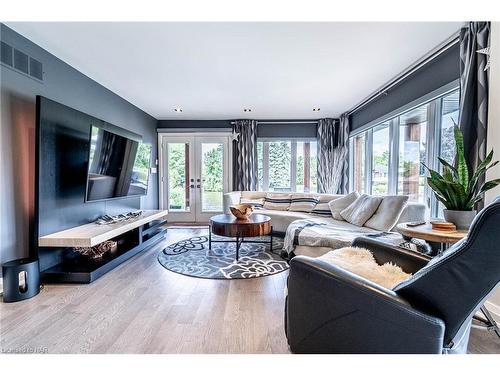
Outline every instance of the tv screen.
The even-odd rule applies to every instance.
[[[136,141],[92,125],[91,133],[88,174],[87,179],[86,202],[125,197],[146,195],[148,186],[151,151],[151,146]]]

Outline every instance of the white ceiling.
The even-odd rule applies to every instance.
[[[318,23],[145,23],[116,22],[94,23],[27,23],[11,22],[7,25],[106,87],[158,119],[231,119],[238,118],[279,119],[335,117],[352,107],[376,89],[449,37],[461,27],[462,22],[376,23],[346,22]],[[183,113],[173,112],[174,107],[182,107]],[[242,108],[252,108],[252,114],[244,113]],[[313,112],[312,107],[321,107],[321,112]]]

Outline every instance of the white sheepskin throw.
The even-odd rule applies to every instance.
[[[365,278],[386,288],[391,289],[403,281],[409,278],[411,274],[406,273],[398,266],[391,263],[386,263],[382,265],[377,264],[371,252],[367,249],[354,247],[343,247],[329,252],[317,258],[332,264]]]

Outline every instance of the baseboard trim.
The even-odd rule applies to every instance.
[[[500,306],[497,305],[489,301],[485,301],[485,306],[492,315],[497,322],[500,322]]]

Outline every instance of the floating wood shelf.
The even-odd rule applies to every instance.
[[[90,283],[116,267],[120,264],[131,258],[145,249],[161,240],[165,230],[157,230],[156,235],[151,237],[138,245],[138,239],[134,241],[133,234],[130,235],[130,240],[119,244],[118,248],[115,252],[106,254],[101,259],[90,259],[83,256],[79,256],[65,259],[60,263],[43,271],[41,275],[43,282],[52,283]]]
[[[163,210],[143,210],[142,215],[136,218],[113,224],[106,224],[102,225],[91,223],[47,235],[40,237],[38,242],[40,247],[91,247],[108,240],[153,221],[166,217],[169,211]]]

